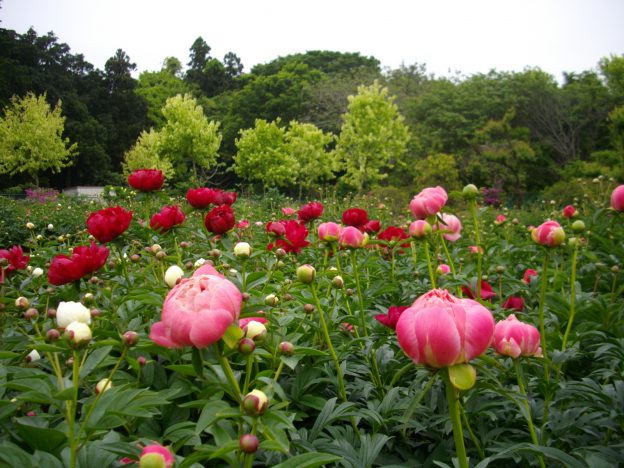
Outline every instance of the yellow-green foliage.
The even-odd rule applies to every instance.
[[[123,165],[123,171],[126,176],[133,171],[139,169],[157,169],[161,170],[166,178],[171,178],[175,172],[172,164],[167,157],[161,157],[159,153],[159,146],[160,134],[151,128],[149,132],[143,131],[140,135],[135,145],[129,151],[125,153]]]

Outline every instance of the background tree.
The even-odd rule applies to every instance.
[[[219,123],[207,119],[197,101],[188,94],[180,95],[167,99],[162,112],[167,122],[160,131],[159,148],[160,157],[171,161],[177,174],[186,174],[190,169],[196,181],[200,170],[203,177],[215,165],[222,137],[219,131]]]
[[[387,88],[382,88],[376,81],[371,87],[362,86],[358,88],[358,94],[349,98],[348,112],[343,116],[343,123],[336,147],[336,156],[345,163],[346,173],[344,177],[345,181],[359,191],[385,178],[387,169],[391,168],[398,162],[405,151],[409,138],[409,132],[397,107],[393,102],[393,98],[389,96]]]
[[[147,102],[147,116],[153,126],[160,128],[167,122],[162,113],[162,109],[165,105],[168,98],[181,94],[188,93],[189,89],[184,81],[174,74],[164,69],[158,72],[144,72],[140,74],[135,92]]]
[[[332,179],[339,166],[333,152],[327,151],[327,147],[334,139],[333,135],[327,134],[312,124],[291,121],[288,130],[284,136],[285,149],[289,156],[296,160],[298,167],[296,183],[299,187],[299,199],[303,189],[311,191],[319,185]]]
[[[45,96],[39,96],[29,93],[23,98],[14,97],[9,107],[5,108],[3,117],[0,121],[0,173],[12,175],[19,173],[25,173],[29,174],[36,186],[39,186],[39,173],[48,170],[58,172],[64,167],[70,165],[76,150],[76,144],[69,145],[69,141],[62,137],[65,119],[61,114],[61,101],[52,110],[46,101]]]
[[[459,189],[461,185],[457,163],[453,156],[445,153],[437,153],[428,156],[425,158],[417,160],[413,167],[414,177],[414,187],[413,191],[417,192],[427,187],[439,185],[445,187],[446,191]]]
[[[272,187],[282,188],[290,186],[298,179],[299,165],[296,159],[288,150],[285,143],[286,130],[280,126],[280,118],[270,123],[262,119],[257,119],[253,128],[242,130],[239,137],[235,143],[238,151],[234,158],[234,170],[238,176],[250,182],[258,182],[262,184],[263,190]]]
[[[158,169],[162,171],[166,179],[171,179],[175,175],[175,171],[171,162],[166,156],[161,156],[161,145],[162,135],[153,129],[147,131],[143,131],[139,137],[136,143],[129,151],[125,153],[123,167],[123,173],[127,176],[133,171],[139,169]]]

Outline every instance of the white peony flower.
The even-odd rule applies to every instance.
[[[65,328],[72,322],[80,322],[89,325],[91,322],[91,314],[89,309],[79,302],[67,301],[69,302],[60,302],[57,308],[56,317],[58,327]]]

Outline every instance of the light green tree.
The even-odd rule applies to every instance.
[[[343,122],[340,134],[337,139],[336,154],[339,159],[344,162],[346,173],[344,177],[345,181],[359,191],[385,178],[387,174],[383,172],[401,161],[401,156],[405,153],[409,139],[409,131],[394,102],[394,98],[389,95],[387,88],[381,87],[376,80],[371,86],[359,86],[357,95],[349,97],[348,111],[343,116]]]
[[[166,179],[174,177],[175,171],[171,162],[168,158],[160,155],[160,146],[161,134],[153,129],[148,132],[143,130],[134,146],[124,155],[123,170],[125,176],[138,169],[158,169],[162,171]]]
[[[427,156],[426,158],[417,160],[414,164],[414,172],[415,176],[414,180],[417,191],[423,188],[440,185],[448,191],[460,188],[460,179],[457,164],[455,158],[451,155],[443,153],[437,153]]]
[[[159,155],[161,159],[165,158],[171,161],[177,174],[181,174],[190,169],[195,179],[197,178],[198,169],[208,170],[216,164],[218,152],[222,139],[219,129],[219,123],[208,120],[194,98],[188,94],[171,97],[167,100],[162,112],[166,120],[165,124],[159,132]]]
[[[0,120],[0,174],[14,175],[20,173],[28,173],[37,187],[39,186],[39,173],[46,170],[58,172],[63,168],[72,164],[72,158],[76,155],[77,145],[73,144],[69,145],[69,140],[63,136],[65,117],[61,116],[62,104],[60,99],[54,109],[49,106],[44,95],[37,96],[29,92],[23,99],[13,95],[10,105],[5,108],[4,115]]]
[[[184,93],[188,91],[188,87],[183,80],[170,71],[164,69],[157,72],[144,72],[140,74],[136,89],[136,93],[145,98],[148,106],[147,113],[148,117],[157,128],[163,127],[166,121],[161,110],[165,105],[168,98]],[[176,59],[169,57],[170,61]],[[175,63],[170,66],[174,67]]]
[[[299,164],[295,158],[289,151],[285,142],[286,130],[280,126],[280,118],[270,123],[262,119],[256,119],[254,128],[240,130],[240,136],[235,142],[237,153],[234,157],[234,170],[240,177],[251,182],[261,182],[263,189],[271,187],[286,187],[296,182],[299,171]]]
[[[313,124],[291,121],[288,130],[285,135],[285,147],[290,156],[296,160],[299,170],[295,181],[299,187],[300,196],[303,189],[311,190],[320,183],[330,180],[338,168],[335,155],[327,151],[327,147],[334,139],[334,135],[325,133]]]

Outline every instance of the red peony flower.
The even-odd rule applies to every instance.
[[[208,231],[217,234],[222,234],[232,229],[235,225],[235,218],[233,210],[227,205],[222,205],[211,210],[206,216],[204,220],[204,223]]]
[[[533,269],[527,269],[524,274],[523,277],[523,282],[528,284],[532,281],[532,277],[537,277],[538,275],[537,271]]]
[[[270,235],[277,237],[281,237],[286,234],[285,221],[271,221],[266,224],[266,232]]]
[[[524,301],[522,297],[516,296],[509,296],[505,302],[502,307],[505,309],[511,309],[515,310],[519,312],[522,312],[524,308]]]
[[[481,299],[485,300],[489,300],[496,296],[491,286],[487,282],[482,280],[481,283]],[[461,288],[464,295],[470,299],[474,299],[475,297],[477,286],[476,287],[476,281],[468,287],[463,284]]]
[[[190,189],[187,191],[186,198],[190,205],[195,208],[202,209],[207,207],[211,204],[216,205],[220,205],[216,202],[220,200],[220,190],[216,189],[207,188],[203,187],[204,188]]]
[[[363,230],[364,226],[369,222],[368,215],[367,211],[363,209],[359,208],[350,208],[342,213],[342,224],[349,226],[353,226]]]
[[[237,201],[237,193],[235,192],[230,192],[220,191],[217,197],[217,205],[226,205],[230,206]]]
[[[573,205],[568,205],[564,207],[562,212],[564,217],[568,218],[569,219],[577,215],[579,213]]]
[[[308,222],[321,217],[323,210],[323,205],[319,202],[311,202],[304,205],[298,210],[298,217],[299,221],[304,222]]]
[[[404,239],[408,239],[410,237],[408,233],[403,229],[399,227],[394,226],[390,226],[377,235],[377,239],[389,242],[397,242]],[[401,245],[404,247],[409,245],[409,243]]]
[[[16,245],[8,249],[0,249],[0,258],[5,258],[8,262],[8,266],[6,267],[6,271],[9,272],[17,270],[25,269],[29,262],[30,256],[24,256],[23,251],[21,246]]]
[[[119,206],[115,207],[111,207],[94,212],[90,214],[86,222],[88,232],[96,238],[99,242],[104,243],[111,241],[127,230],[132,219],[132,213]]]
[[[128,177],[128,182],[131,187],[137,190],[145,192],[154,191],[160,189],[164,182],[164,176],[161,170],[154,169],[140,169],[132,172]]]
[[[381,228],[381,225],[379,220],[369,220],[363,227],[364,232],[371,234],[379,232]]]
[[[389,306],[387,314],[378,314],[374,316],[377,321],[383,325],[394,330],[399,319],[401,315],[409,306]]]
[[[164,206],[159,213],[154,214],[151,218],[150,223],[151,228],[162,233],[168,231],[174,226],[184,223],[185,216],[181,209],[177,206],[173,205],[171,206]]]
[[[304,248],[310,244],[306,239],[308,234],[308,230],[303,223],[300,223],[294,220],[291,220],[284,222],[285,232],[285,239],[278,239],[273,243],[270,244],[266,247],[271,251],[275,248],[281,248],[288,252],[290,252],[298,254]]]
[[[104,265],[109,255],[109,250],[104,246],[99,246],[92,242],[89,246],[78,246],[73,249],[71,257],[64,255],[58,255],[54,257],[48,270],[48,281],[54,285],[60,285],[76,281],[88,274],[96,271]]]

